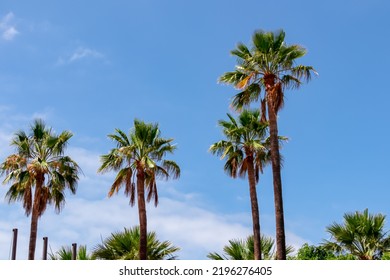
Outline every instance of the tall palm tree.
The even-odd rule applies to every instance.
[[[238,120],[234,119],[229,113],[228,115],[229,121],[220,120],[219,124],[222,128],[226,139],[215,143],[209,149],[211,153],[219,155],[222,159],[226,158],[226,163],[224,167],[229,176],[235,178],[238,176],[243,177],[247,175],[249,186],[250,198],[252,214],[253,231],[254,239],[254,255],[255,259],[261,259],[260,228],[260,219],[256,187],[259,180],[259,173],[263,171],[263,166],[268,162],[268,150],[265,143],[266,141],[267,125],[260,122],[260,112],[257,110],[251,111],[245,110],[238,116]]]
[[[312,73],[316,73],[312,66],[296,65],[296,60],[306,54],[306,50],[302,47],[298,45],[287,45],[285,42],[285,32],[281,30],[277,32],[272,32],[256,31],[252,38],[252,45],[251,49],[242,43],[238,44],[236,49],[230,53],[238,58],[237,63],[234,71],[224,73],[219,79],[220,82],[233,85],[240,91],[232,100],[232,105],[235,109],[240,110],[254,102],[260,101],[260,107],[262,114],[262,122],[267,121],[267,110],[270,133],[272,171],[273,175],[276,228],[277,259],[286,259],[286,251],[282,192],[281,169],[278,138],[278,132],[277,115],[284,103],[284,90],[292,88],[297,88],[305,81],[310,80]]]
[[[223,247],[224,254],[222,255],[214,252],[207,255],[208,258],[214,260],[254,260],[254,242],[253,235],[249,235],[246,239],[237,239],[229,240],[229,244]],[[276,258],[274,245],[275,241],[270,237],[264,236],[266,235],[261,235],[262,259],[267,260],[272,260]],[[291,246],[287,246],[287,254],[292,253],[295,249]]]
[[[139,259],[143,260],[147,259],[147,220],[145,200],[145,187],[147,190],[147,202],[153,199],[156,207],[158,203],[157,180],[161,178],[166,180],[172,176],[175,179],[180,176],[180,167],[173,161],[164,159],[165,155],[174,151],[176,147],[170,143],[174,140],[160,137],[160,131],[157,124],[150,124],[136,119],[134,122],[134,127],[127,136],[121,129],[116,129],[116,133],[107,136],[116,143],[116,148],[112,149],[108,154],[101,156],[101,165],[98,172],[117,171],[117,175],[108,193],[109,197],[118,192],[121,187],[125,187],[125,195],[130,196],[130,203],[132,207],[135,202],[135,196],[137,193],[137,198],[140,228]]]
[[[334,250],[338,254],[350,254],[361,260],[381,259],[383,254],[390,251],[390,236],[384,231],[385,219],[386,216],[381,214],[369,214],[368,209],[366,209],[362,212],[348,213],[344,214],[344,224],[333,223],[333,224],[327,227],[327,232],[331,234],[331,240],[325,241],[324,244],[325,248]]]
[[[25,212],[28,217],[31,213],[31,221],[28,260],[33,260],[35,255],[38,221],[45,211],[48,204],[54,204],[56,212],[59,213],[65,204],[65,190],[69,189],[72,194],[76,193],[78,175],[81,171],[76,163],[68,156],[64,155],[69,139],[72,137],[72,133],[68,131],[64,131],[57,135],[41,120],[35,120],[31,126],[29,135],[23,131],[18,131],[12,140],[11,145],[16,148],[16,152],[6,158],[0,167],[1,174],[6,176],[3,184],[11,184],[6,196],[10,202],[18,201],[22,201]]]
[[[100,244],[95,247],[92,254],[93,258],[107,260],[135,260],[139,259],[140,228],[138,226],[129,229],[125,228],[123,232],[117,232],[113,233]],[[161,242],[158,240],[155,232],[148,232],[147,237],[147,260],[171,260],[176,259],[175,253],[180,250],[178,247],[174,246],[168,241]]]

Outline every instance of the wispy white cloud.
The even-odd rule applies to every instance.
[[[69,59],[70,62],[72,62],[85,58],[89,57],[96,58],[101,58],[105,57],[99,52],[98,51],[87,48],[78,48],[71,56]]]
[[[16,30],[16,28],[12,26],[10,27],[8,27],[3,33],[3,38],[8,41],[14,40],[12,39],[18,34],[20,33]]]
[[[11,12],[10,12],[4,16],[0,21],[0,30],[2,38],[7,41],[12,41],[15,37],[15,36],[19,34],[19,32],[16,28],[14,22],[15,15]]]
[[[60,57],[57,62],[57,65],[61,65],[74,63],[78,61],[90,58],[95,59],[103,59],[106,57],[102,53],[96,50],[84,47],[80,47],[75,50],[69,55]]]

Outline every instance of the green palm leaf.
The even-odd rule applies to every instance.
[[[135,260],[139,259],[139,250],[140,230],[138,226],[129,229],[125,228],[124,231],[112,233],[111,236],[103,240],[101,244],[97,245],[93,250],[92,257],[97,259],[108,260]],[[162,242],[158,240],[155,232],[149,232],[147,235],[147,244],[148,260],[153,260],[176,259],[175,253],[180,250],[177,246],[173,246],[171,242],[167,241]]]

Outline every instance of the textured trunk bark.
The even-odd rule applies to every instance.
[[[140,260],[147,260],[147,222],[146,209],[144,191],[144,183],[145,179],[143,170],[138,170],[137,173],[137,183],[138,205],[139,218],[140,228],[140,239],[139,256]]]
[[[261,260],[261,244],[260,223],[260,219],[258,203],[256,187],[255,173],[254,171],[253,156],[249,156],[248,159],[248,177],[250,196],[252,215],[253,232],[254,238],[254,259],[257,260]]]
[[[36,183],[34,197],[33,206],[31,214],[30,235],[29,243],[28,260],[34,260],[35,258],[36,242],[37,238],[38,222],[40,214],[40,208],[41,208],[39,204],[42,202],[40,198],[41,194],[42,195],[41,191],[44,181],[44,175],[42,174],[36,176]]]
[[[274,197],[275,210],[276,228],[276,247],[277,245],[276,258],[279,260],[286,260],[286,247],[285,238],[284,219],[284,215],[282,193],[281,168],[280,161],[279,144],[277,122],[277,116],[272,104],[268,103],[268,111],[269,123],[270,135],[271,151],[272,171],[273,175]]]
[[[35,256],[36,242],[37,236],[38,218],[39,220],[38,213],[38,212],[35,206],[33,206],[31,217],[30,233],[29,246],[28,260],[34,260]]]

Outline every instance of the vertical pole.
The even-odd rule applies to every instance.
[[[77,252],[77,243],[72,243],[72,260],[76,260]]]
[[[16,260],[16,256],[17,242],[18,229],[16,228],[14,228],[13,231],[13,238],[12,249],[12,253],[11,260]]]
[[[47,256],[48,242],[48,237],[43,237],[43,254],[42,258],[43,260],[47,260]]]

